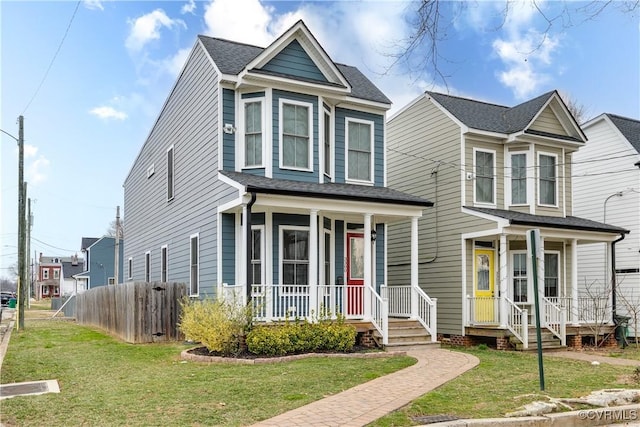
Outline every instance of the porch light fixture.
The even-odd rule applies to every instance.
[[[371,241],[374,242],[376,241],[377,236],[377,232],[374,230],[372,230],[371,233]]]
[[[231,134],[235,133],[236,129],[234,125],[233,127],[233,124],[227,123],[225,123],[223,127],[223,132],[227,134]]]

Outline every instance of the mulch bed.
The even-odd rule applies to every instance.
[[[261,356],[245,351],[232,357],[223,355],[217,352],[211,352],[205,347],[201,346],[186,350],[181,353],[182,360],[210,363],[228,363],[249,364],[272,363],[283,362],[311,357],[346,357],[371,358],[390,357],[400,355],[406,355],[406,352],[400,351],[387,352],[383,351],[375,351],[369,348],[361,347],[355,347],[351,352],[320,352],[296,354],[281,356]]]

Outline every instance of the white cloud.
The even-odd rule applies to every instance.
[[[163,61],[163,68],[171,74],[171,75],[176,76],[180,73],[191,51],[191,47],[187,48],[181,49],[173,56],[168,58]]]
[[[27,182],[31,185],[37,185],[45,181],[47,177],[46,173],[47,173],[50,162],[47,158],[42,155],[39,158],[28,164],[25,171],[25,175]]]
[[[189,0],[187,3],[182,6],[181,10],[181,14],[184,14],[189,13],[194,14],[194,12],[197,6],[196,5],[195,0]]]
[[[83,2],[85,7],[88,9],[93,10],[104,10],[103,1],[104,0],[84,0]]]
[[[125,44],[128,49],[133,52],[139,52],[151,41],[160,39],[160,31],[163,27],[171,29],[178,26],[186,28],[186,24],[181,19],[170,19],[162,9],[157,9],[134,20],[129,20],[130,28],[130,32],[126,40]]]
[[[26,158],[35,157],[38,151],[38,148],[32,145],[28,144],[24,144],[24,157]]]
[[[90,110],[89,113],[98,117],[105,120],[111,119],[124,120],[128,117],[126,113],[122,111],[119,111],[109,106],[99,106],[101,107],[96,107]]]
[[[235,0],[214,0],[205,6],[204,18],[207,29],[207,34],[236,41],[264,46],[272,42],[276,34],[268,28],[273,19],[274,9],[264,5],[258,0],[247,0],[242,2]]]

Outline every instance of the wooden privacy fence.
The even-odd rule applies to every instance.
[[[180,301],[187,293],[186,284],[153,282],[149,283],[136,282],[124,284],[103,286],[91,289],[77,296],[76,311],[76,318],[78,323],[86,325],[93,325],[107,330],[114,335],[129,343],[144,343],[180,340],[184,338],[177,326],[180,315]]]

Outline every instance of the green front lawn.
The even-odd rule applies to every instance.
[[[545,391],[540,391],[537,355],[533,353],[512,352],[473,348],[461,350],[474,355],[480,359],[479,366],[423,396],[404,408],[378,420],[372,426],[407,426],[421,424],[412,421],[411,417],[430,415],[450,415],[459,418],[478,418],[501,417],[523,405],[538,400],[545,400],[543,395],[555,397],[579,397],[604,388],[638,388],[640,379],[636,376],[634,367],[624,367],[602,364],[594,366],[587,362],[548,357],[544,357]]]
[[[413,364],[415,359],[404,357],[376,359],[344,358],[315,358],[283,363],[253,365],[205,364],[181,361],[178,354],[187,347],[181,343],[137,345],[123,343],[95,330],[65,321],[33,320],[28,322],[26,330],[20,333],[14,331],[2,366],[1,383],[56,379],[60,382],[61,393],[18,397],[2,401],[0,421],[7,426],[141,425],[216,425],[237,426],[252,424]]]

